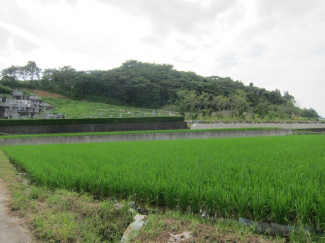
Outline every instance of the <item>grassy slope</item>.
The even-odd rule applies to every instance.
[[[98,116],[98,112],[102,112],[102,117],[109,118],[112,114],[116,118],[121,112],[123,115],[123,117],[129,117],[129,112],[133,112],[135,115],[139,113],[145,113],[149,114],[153,109],[140,108],[125,106],[112,105],[110,104],[94,102],[78,101],[69,99],[61,95],[40,90],[22,89],[23,90],[40,96],[46,102],[57,108],[54,109],[54,113],[61,113],[68,116],[68,118],[86,118],[93,114],[93,116]],[[163,115],[167,115],[169,113],[161,110],[156,110],[157,115],[159,112]]]
[[[102,117],[108,118],[112,115],[117,118],[121,112],[124,117],[130,117],[129,112],[133,112],[135,116],[139,113],[147,113],[148,117],[152,109],[148,109],[132,107],[120,106],[101,103],[92,102],[78,101],[66,99],[50,98],[43,98],[45,102],[46,102],[56,107],[54,111],[56,113],[62,112],[61,113],[68,116],[68,118],[79,118],[90,117],[91,113],[94,116],[98,116],[98,112],[102,112]],[[166,112],[159,111],[163,114],[166,115]],[[157,115],[160,112],[156,111]]]

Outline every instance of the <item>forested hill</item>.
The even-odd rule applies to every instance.
[[[81,97],[92,95],[101,96],[111,98],[129,104],[142,107],[160,107],[178,99],[177,92],[181,90],[195,91],[197,94],[208,93],[212,96],[222,95],[228,97],[233,94],[238,90],[243,90],[247,95],[248,101],[255,105],[262,99],[272,104],[285,104],[285,99],[279,91],[270,91],[252,86],[245,86],[242,82],[234,81],[230,78],[210,77],[203,77],[192,72],[186,72],[174,70],[172,65],[165,65],[144,63],[133,60],[123,63],[121,67],[106,71],[77,71],[70,67],[64,67],[57,70],[53,69],[49,70],[45,70],[42,80],[42,86],[47,89],[67,93],[71,93],[72,96]]]
[[[255,87],[252,83],[247,86],[241,82],[219,76],[205,77],[198,75],[193,72],[176,71],[172,65],[144,63],[134,60],[124,62],[120,67],[110,70],[77,71],[69,65],[58,69],[46,69],[42,71],[37,67],[35,62],[30,62],[25,66],[13,66],[2,70],[2,84],[14,87],[27,84],[45,90],[58,93],[72,98],[93,100],[117,104],[125,104],[139,107],[158,108],[169,104],[176,105],[181,113],[188,111],[195,113],[201,111],[209,113],[213,111],[232,110],[235,116],[242,114],[249,111],[262,115],[272,111],[280,114],[298,112],[298,108],[294,106],[294,97],[287,92],[282,93],[278,90],[268,91],[263,88]],[[22,80],[29,81],[23,83]]]

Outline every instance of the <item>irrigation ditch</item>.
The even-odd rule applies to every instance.
[[[292,129],[267,129],[265,130],[244,130],[222,131],[200,131],[184,132],[162,133],[154,133],[132,134],[104,135],[71,136],[45,137],[26,137],[16,138],[0,139],[0,146],[23,145],[37,145],[50,144],[83,143],[92,143],[115,142],[140,141],[169,140],[196,139],[222,138],[241,137],[249,137],[272,136],[281,136],[292,135]]]

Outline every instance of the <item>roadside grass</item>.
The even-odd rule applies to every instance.
[[[198,218],[197,216],[189,214],[183,214],[173,211],[167,211],[165,214],[159,213],[150,215],[149,219],[146,226],[132,242],[138,243],[147,242],[163,243],[172,242],[171,239],[172,235],[177,235],[186,232],[190,233],[192,238],[181,242],[197,242],[201,243],[218,242],[239,242],[244,243],[261,242],[265,243],[278,242],[285,242],[285,239],[281,237],[274,237],[256,234],[249,228],[239,224],[233,221],[225,220],[218,222],[206,221]]]
[[[174,133],[195,132],[208,132],[229,131],[234,131],[255,130],[264,130],[281,129],[283,128],[275,127],[254,127],[250,128],[235,128],[213,129],[207,129],[193,130],[189,129],[171,130],[156,130],[140,131],[108,132],[103,132],[81,133],[71,133],[49,134],[39,134],[17,135],[4,135],[0,136],[0,139],[21,138],[36,137],[52,137],[73,136],[91,136],[112,135],[118,135],[137,134],[158,133]]]
[[[17,175],[17,168],[12,165],[2,151],[0,151],[0,178],[5,184],[11,196],[9,204],[11,212],[23,218],[33,235],[35,242],[43,243],[48,242],[60,242],[64,243],[73,242],[119,242],[124,231],[129,223],[131,223],[134,213],[130,213],[126,205],[126,201],[118,202],[125,207],[117,209],[114,208],[115,201],[109,199],[100,201],[96,200],[90,195],[83,193],[78,193],[62,189],[52,189],[42,186],[37,186],[27,183],[28,178]],[[207,221],[200,218],[196,215],[169,210],[163,212],[148,208],[150,212],[155,212],[148,215],[148,223],[139,233],[137,237],[131,241],[136,243],[149,242],[163,243],[168,242],[171,234],[175,235],[185,232],[191,232],[192,238],[190,242],[243,242],[247,243],[256,242],[284,242],[289,240],[284,238],[267,236],[254,233],[251,229],[230,221],[225,220],[220,222]],[[322,242],[308,234],[299,235],[292,234],[289,238],[292,242]]]
[[[111,200],[100,201],[93,199],[90,195],[78,193],[62,189],[51,190],[47,187],[23,184],[26,179],[16,175],[16,169],[9,163],[9,159],[0,150],[0,179],[3,180],[11,195],[9,206],[11,210],[23,218],[33,234],[35,242],[119,242],[123,234],[125,229],[132,221],[133,215],[125,208],[118,210],[113,209],[115,202]],[[124,201],[119,203],[126,204]]]

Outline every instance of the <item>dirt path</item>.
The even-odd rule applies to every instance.
[[[49,98],[47,97],[56,98],[60,98],[64,99],[67,98],[63,96],[58,94],[52,93],[46,91],[40,90],[36,90],[32,89],[22,88],[21,90],[25,91],[30,92],[41,97]]]
[[[1,180],[0,181],[0,243],[30,243],[32,242],[31,237],[26,229],[25,229],[21,226],[22,224],[21,220],[19,218],[12,216],[8,214],[8,209],[6,206],[6,202],[8,199],[7,195],[6,195],[4,186]]]

